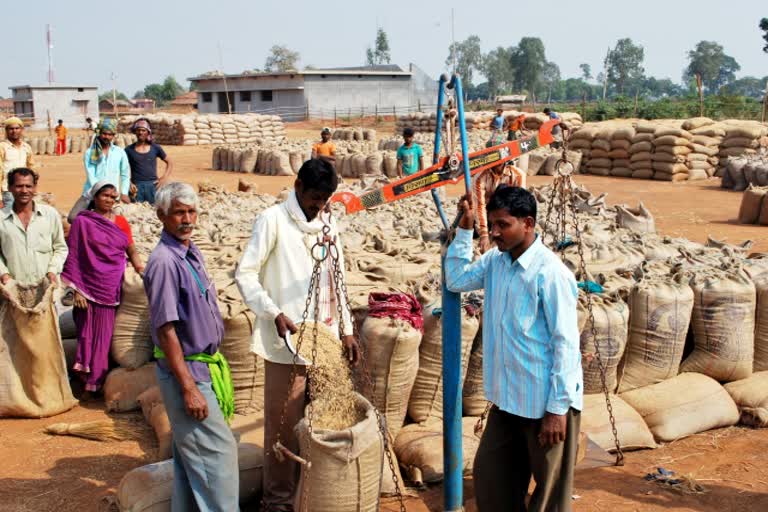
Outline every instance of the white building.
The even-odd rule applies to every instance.
[[[60,118],[67,126],[78,127],[84,126],[86,116],[98,120],[99,112],[97,86],[78,86],[54,84],[46,85],[24,85],[11,87],[15,115],[30,122],[33,129],[46,129],[50,120],[52,128]]]
[[[277,114],[287,120],[302,119],[306,117],[338,117],[365,115],[402,113],[410,109],[415,110],[418,105],[435,105],[437,100],[437,77],[431,77],[411,63],[406,71],[396,65],[385,65],[327,69],[318,69],[272,73],[246,73],[234,75],[208,74],[188,79],[196,86],[198,97],[197,105],[199,113],[224,113],[265,112]]]

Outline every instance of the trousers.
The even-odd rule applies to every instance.
[[[155,181],[136,181],[135,184],[137,188],[137,194],[134,202],[146,202],[153,206],[155,202],[156,188]]]
[[[566,437],[564,442],[551,446],[542,447],[538,440],[542,420],[524,418],[502,411],[493,405],[474,462],[473,477],[476,500],[479,512],[572,512],[573,473],[577,455],[580,423],[580,412],[571,408],[566,415]],[[535,489],[527,508],[525,502],[531,478],[536,481]]]
[[[303,416],[306,403],[306,375],[304,366],[297,366],[297,375],[292,385],[290,381],[291,365],[274,363],[265,360],[265,434],[265,457],[263,479],[263,500],[267,511],[289,512],[294,510],[293,504],[300,474],[300,466],[289,458],[280,463],[275,456],[273,448],[279,432],[281,444],[294,453],[299,454],[299,442],[293,429]],[[287,397],[288,401],[285,411],[285,420],[282,430],[280,426],[283,407]]]
[[[210,382],[198,382],[197,386],[208,404],[208,417],[201,422],[187,414],[181,388],[176,379],[169,371],[157,367],[158,382],[173,434],[173,451],[174,478],[171,505],[171,512],[185,512],[197,510],[201,512],[239,512],[239,475],[237,443],[220,409]]]

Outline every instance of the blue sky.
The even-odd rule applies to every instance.
[[[57,83],[95,84],[102,89],[111,89],[110,73],[117,74],[117,88],[129,95],[171,73],[187,86],[186,78],[213,69],[222,69],[218,47],[222,48],[223,70],[231,73],[262,66],[272,44],[284,44],[301,53],[301,66],[334,67],[364,64],[365,48],[373,42],[377,25],[388,32],[393,62],[406,66],[411,61],[436,78],[443,70],[451,38],[450,9],[455,6],[455,34],[458,41],[474,33],[481,37],[483,51],[516,44],[522,36],[539,36],[545,43],[548,59],[558,64],[564,77],[579,76],[579,63],[590,63],[596,75],[608,47],[627,36],[645,47],[645,73],[679,82],[688,51],[700,40],[716,40],[743,66],[738,76],[752,75],[760,77],[768,75],[768,55],[761,50],[763,42],[757,25],[761,17],[768,17],[767,0],[738,0],[730,2],[660,1],[628,2],[599,0],[574,2],[556,0],[520,3],[480,0],[458,3],[431,0],[411,1],[310,2],[303,0],[272,2],[253,0],[114,2],[28,0],[5,6],[2,40],[5,44],[5,64],[0,71],[0,96],[9,97],[8,86],[47,81],[45,25],[53,24],[54,43],[53,58]]]

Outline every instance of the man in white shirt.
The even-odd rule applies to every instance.
[[[328,201],[337,188],[338,178],[333,166],[326,161],[313,159],[302,164],[293,190],[286,201],[267,209],[256,218],[251,238],[244,252],[236,274],[236,279],[244,300],[257,316],[252,342],[252,351],[265,359],[265,456],[263,500],[268,511],[291,511],[299,473],[299,466],[291,460],[277,461],[273,448],[280,430],[281,445],[298,454],[299,446],[293,429],[303,415],[305,404],[306,373],[303,366],[297,366],[297,377],[292,384],[290,378],[294,357],[282,338],[298,332],[296,325],[302,318],[315,262],[312,256],[312,247],[323,240],[322,227],[330,225],[330,235],[338,249],[339,266],[343,276],[344,266],[342,246],[335,223],[326,209]],[[353,365],[359,361],[359,346],[352,333],[352,323],[346,304],[341,303],[342,319],[337,318],[337,304],[344,297],[336,297],[332,280],[331,260],[328,256],[321,265],[319,321],[329,325],[334,332],[339,331],[344,349]],[[280,423],[286,398],[285,422],[281,430]],[[310,309],[308,319],[314,320],[314,304]]]

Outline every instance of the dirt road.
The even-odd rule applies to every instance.
[[[652,450],[627,454],[627,465],[621,468],[604,468],[580,471],[577,476],[575,511],[678,511],[715,512],[768,510],[768,467],[764,461],[768,449],[768,431],[731,428],[702,434]],[[66,437],[51,437],[41,432],[45,425],[59,422],[86,421],[105,417],[101,406],[75,407],[75,409],[59,417],[39,420],[0,420],[0,439],[3,443],[4,463],[0,468],[0,511],[78,511],[107,510],[102,498],[111,495],[125,471],[152,461],[155,448],[153,443],[122,442],[102,443]],[[742,226],[734,222],[742,195],[720,189],[716,180],[681,184],[577,175],[576,180],[596,193],[607,192],[609,203],[626,203],[635,206],[640,200],[653,212],[660,232],[704,242],[709,235],[736,243],[749,239],[755,242],[754,251],[768,251],[768,227]],[[194,183],[207,180],[234,190],[240,178],[256,184],[260,192],[273,193],[292,185],[292,178],[263,177],[210,170],[211,147],[166,147],[176,165],[175,178]],[[54,193],[57,207],[66,212],[81,192],[83,177],[81,155],[66,155],[61,157],[42,157],[40,191]],[[706,494],[684,495],[643,480],[642,476],[660,466],[694,478],[706,488]],[[408,511],[441,511],[441,490],[438,485],[408,502]],[[467,511],[473,511],[471,480],[467,480]],[[535,177],[530,180],[535,185],[547,183],[551,178]],[[453,187],[448,193],[461,194],[461,187]],[[387,510],[397,510],[393,505],[387,505]]]

